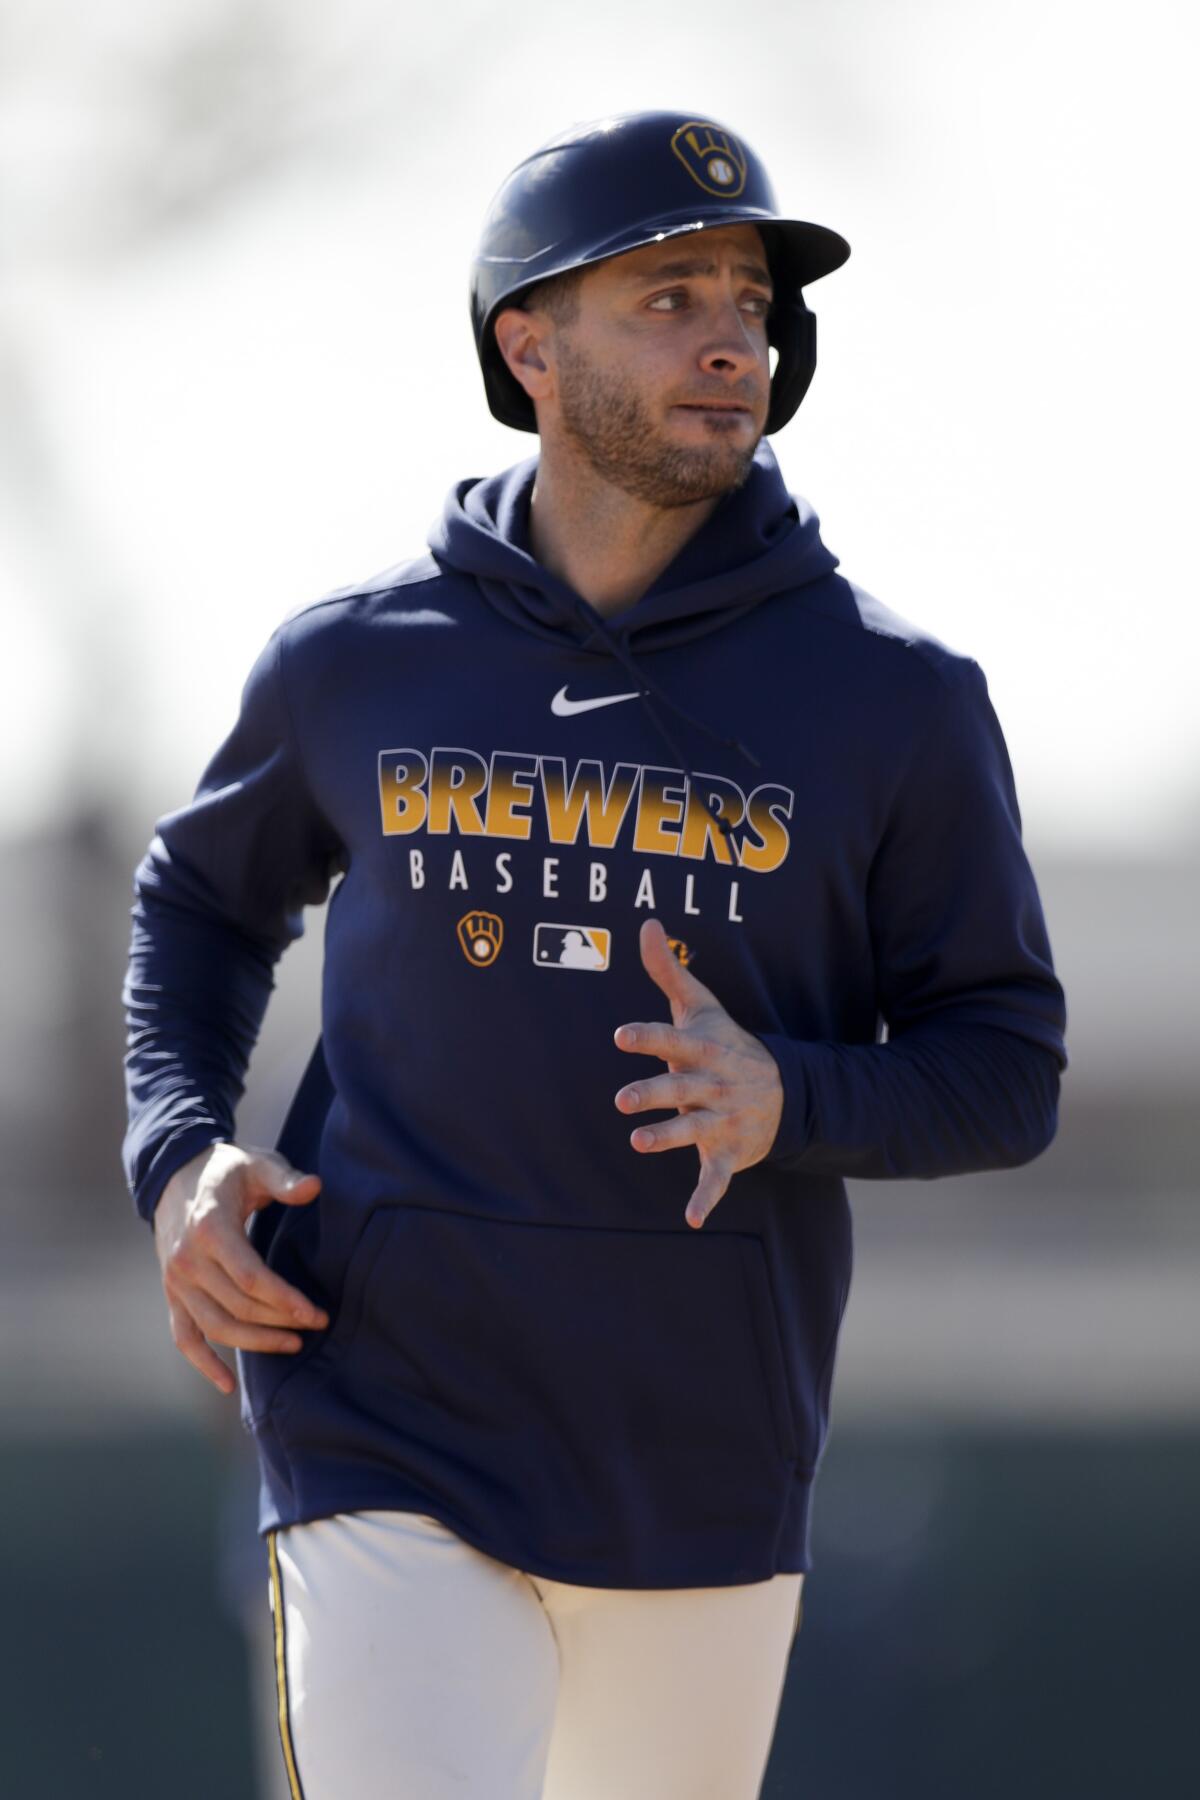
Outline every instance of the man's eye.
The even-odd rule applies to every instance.
[[[648,303],[648,308],[665,311],[675,311],[687,302],[688,296],[682,291],[677,290],[653,297]],[[773,311],[773,302],[764,296],[749,296],[745,304],[755,317],[768,318]]]

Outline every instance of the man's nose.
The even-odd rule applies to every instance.
[[[731,295],[713,304],[706,322],[707,327],[699,356],[700,366],[707,371],[728,376],[731,372],[739,376],[754,370],[766,358],[766,335],[755,329],[755,323],[744,314]]]

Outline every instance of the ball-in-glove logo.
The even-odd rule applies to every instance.
[[[474,911],[464,915],[457,923],[457,935],[464,954],[472,966],[485,967],[494,962],[499,953],[503,939],[503,922],[495,913]]]
[[[740,195],[745,185],[748,167],[746,155],[738,141],[715,125],[692,121],[679,127],[671,138],[671,147],[695,181],[709,194],[731,198]]]

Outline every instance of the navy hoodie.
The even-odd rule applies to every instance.
[[[454,488],[424,556],[294,611],[276,630],[248,676],[237,721],[187,806],[164,817],[136,873],[129,969],[126,1176],[147,1220],[169,1175],[211,1142],[235,1139],[235,1111],[280,954],[303,930],[303,909],[328,897],[320,1038],[277,1146],[323,1185],[313,1205],[257,1213],[251,1237],[269,1264],[331,1314],[298,1355],[240,1354],[244,1414],[261,1452],[263,1529],[367,1507],[423,1511],[507,1564],[570,1582],[627,1588],[735,1584],[810,1568],[810,1497],[827,1434],[835,1351],[852,1269],[845,1178],[931,1177],[1024,1163],[1054,1133],[1065,1018],[1002,737],[980,669],[839,576],[810,506],[789,494],[765,441],[750,471],[636,605],[606,620],[532,558],[527,527],[537,459]],[[699,1169],[694,1147],[639,1155],[614,1093],[664,1063],[616,1048],[617,1025],[670,1012],[639,959],[638,927],[659,917],[678,956],[778,1061],[785,1103],[772,1150],[733,1180],[700,1231],[683,1218]]]

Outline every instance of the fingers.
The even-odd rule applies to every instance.
[[[644,920],[639,933],[639,948],[644,968],[659,987],[674,1003],[685,1009],[713,1003],[716,997],[679,960],[671,949],[665,928],[657,917]]]
[[[274,1200],[291,1205],[307,1204],[317,1197],[321,1186],[321,1178],[315,1174],[304,1173],[295,1169],[276,1151],[258,1148],[246,1152],[252,1159],[246,1168],[252,1190],[248,1198],[249,1211],[257,1210]]]
[[[704,1141],[721,1121],[720,1116],[700,1106],[671,1119],[636,1128],[631,1135],[630,1144],[641,1153],[656,1153],[693,1143],[699,1149],[701,1169],[700,1178],[685,1211],[685,1221],[694,1228],[700,1228],[727,1190],[736,1167],[731,1156],[708,1149]]]
[[[706,1142],[723,1122],[722,1116],[702,1106],[696,1105],[670,1119],[637,1127],[631,1134],[630,1145],[640,1153],[657,1153],[688,1145],[695,1145],[699,1151],[701,1167],[700,1179],[685,1209],[685,1220],[692,1227],[699,1229],[726,1192],[735,1169],[735,1163],[727,1154],[714,1152]],[[693,1077],[669,1077],[657,1079],[682,1084],[697,1079]],[[646,1083],[649,1090],[656,1083]]]
[[[178,1170],[159,1197],[154,1226],[173,1340],[183,1355],[221,1392],[230,1393],[237,1387],[233,1373],[211,1348],[213,1342],[246,1351],[295,1354],[303,1345],[300,1329],[323,1329],[328,1315],[270,1269],[246,1237],[247,1216],[275,1197],[293,1205],[311,1202],[321,1187],[320,1177],[295,1170],[279,1153],[218,1142],[190,1165],[191,1179],[182,1179]]]
[[[179,1350],[205,1378],[224,1394],[232,1393],[236,1385],[234,1375],[227,1366],[211,1349],[184,1309],[175,1305],[169,1305],[169,1314],[172,1339]]]
[[[169,1271],[166,1283],[172,1339],[179,1350],[221,1393],[230,1394],[236,1389],[236,1378],[224,1362],[214,1353],[208,1340],[242,1350],[293,1355],[302,1348],[303,1340],[295,1329],[277,1329],[262,1320],[274,1316],[251,1300],[224,1275],[217,1265],[208,1263],[184,1282],[183,1273],[176,1267]],[[303,1302],[310,1313],[318,1310]],[[213,1289],[226,1300],[214,1296]]]
[[[301,1349],[303,1341],[297,1332],[280,1330],[246,1321],[229,1312],[202,1289],[194,1288],[188,1295],[186,1309],[194,1323],[208,1340],[244,1350],[294,1354]]]
[[[733,1172],[731,1165],[719,1157],[701,1157],[701,1176],[685,1210],[685,1221],[695,1228],[701,1227],[718,1202],[727,1191]]]
[[[702,1108],[697,1108],[672,1118],[637,1127],[631,1134],[630,1141],[635,1149],[644,1152],[657,1152],[689,1144],[696,1144],[722,1122],[717,1114]]]
[[[282,1325],[321,1329],[328,1323],[327,1315],[308,1300],[306,1296],[271,1270],[240,1232],[227,1232],[213,1237],[209,1246],[211,1259],[246,1300],[240,1305],[234,1304],[212,1288],[206,1279],[201,1282],[236,1315],[247,1320],[259,1313]]]
[[[298,1327],[322,1328],[328,1321],[324,1313],[266,1267],[243,1234],[228,1218],[212,1211],[192,1229],[188,1243],[176,1246],[164,1265],[164,1282],[175,1345],[221,1392],[231,1393],[237,1385],[231,1372],[210,1347],[209,1341],[248,1351],[294,1355],[303,1346]]]
[[[218,1262],[208,1261],[197,1265],[193,1277],[194,1286],[203,1291],[227,1313],[246,1323],[271,1326],[294,1331],[301,1325],[317,1330],[327,1323],[326,1315],[298,1294],[295,1300],[257,1296],[255,1289],[260,1285],[253,1272],[247,1277],[249,1285],[236,1283]],[[272,1278],[272,1296],[277,1285],[287,1297],[297,1293],[286,1284]],[[264,1265],[260,1265],[264,1276],[272,1276]]]
[[[638,1081],[618,1091],[614,1103],[625,1113],[664,1107],[703,1106],[717,1103],[725,1091],[725,1084],[720,1078],[701,1073],[681,1074],[674,1073]]]
[[[692,1030],[685,1030],[658,1021],[623,1024],[614,1032],[614,1042],[619,1049],[652,1056],[688,1067],[712,1067],[726,1052],[722,1046]]]

